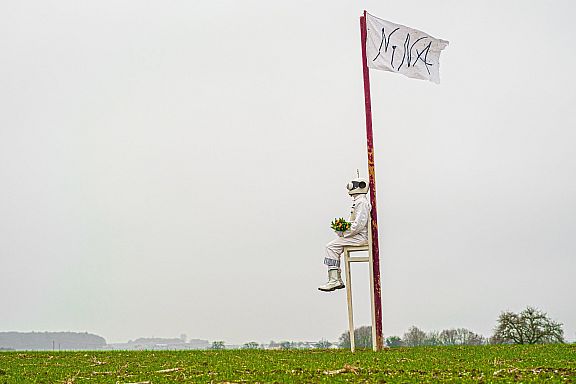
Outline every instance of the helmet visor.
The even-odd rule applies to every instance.
[[[362,188],[362,189],[366,187],[366,183],[363,181],[351,181],[351,182],[347,184],[347,189],[350,191],[358,188]]]

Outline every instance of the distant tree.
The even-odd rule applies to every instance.
[[[391,336],[386,338],[385,342],[387,346],[392,348],[395,347],[400,347],[404,345],[402,339],[398,336]]]
[[[304,344],[305,343],[298,341],[300,342],[291,342],[290,345],[289,349],[299,349],[303,348]]]
[[[403,338],[404,344],[407,346],[420,346],[425,344],[426,338],[426,334],[421,330],[415,326],[413,326],[404,334]]]
[[[256,342],[248,342],[243,345],[242,349],[259,349],[259,344]]]
[[[188,342],[187,341],[187,335],[185,334],[181,334],[180,336],[180,340],[184,343]]]
[[[320,341],[315,344],[315,348],[320,349],[327,349],[331,347],[332,345],[332,343],[324,339],[321,339]]]
[[[280,349],[287,350],[292,348],[292,343],[288,341],[283,341],[279,343]]]
[[[362,326],[354,330],[355,348],[372,348],[372,330],[371,326]],[[339,344],[340,348],[349,349],[351,345],[350,342],[350,336],[348,330],[340,336],[339,340]]]
[[[442,344],[443,345],[457,345],[458,343],[458,334],[456,329],[448,329],[440,332],[439,337]]]
[[[486,343],[484,336],[475,333],[467,329],[463,328],[457,328],[457,339],[460,345],[482,345]]]
[[[272,339],[268,345],[268,349],[275,349],[279,348],[279,344],[273,340]]]
[[[554,321],[549,318],[546,313],[532,307],[528,307],[518,314],[508,311],[501,313],[497,321],[497,326],[490,342],[497,343],[532,344],[559,343],[564,343],[562,324]]]
[[[469,330],[464,328],[460,328],[456,329],[447,329],[440,332],[438,336],[441,345],[481,345],[485,343],[484,337]]]
[[[441,340],[440,342],[439,332],[435,331],[431,331],[427,333],[426,334],[422,345],[431,346],[435,346],[442,345]]]
[[[210,349],[213,350],[221,350],[225,349],[225,346],[224,341],[216,341],[212,342]]]

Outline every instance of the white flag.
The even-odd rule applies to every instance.
[[[448,45],[448,41],[434,38],[423,32],[399,24],[395,24],[375,17],[366,13],[367,40],[366,45],[367,62],[369,68],[400,73],[408,77],[427,80],[439,83],[439,59],[441,51]]]

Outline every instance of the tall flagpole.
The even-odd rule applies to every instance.
[[[380,351],[383,347],[382,324],[382,309],[380,275],[379,250],[377,216],[376,185],[375,175],[372,121],[369,72],[367,64],[366,45],[367,36],[366,17],[366,10],[360,19],[361,35],[362,59],[364,87],[366,127],[367,141],[368,167],[370,191],[371,211],[372,260],[373,284],[373,300],[375,331],[375,350]]]

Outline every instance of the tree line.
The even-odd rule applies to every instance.
[[[531,344],[564,343],[562,324],[553,320],[544,312],[532,307],[528,307],[519,313],[508,311],[502,312],[497,320],[497,324],[491,337],[487,338],[483,336],[465,328],[455,328],[436,331],[425,332],[415,326],[410,327],[403,336],[391,336],[386,338],[385,342],[388,347],[398,347],[466,345],[501,344]],[[370,326],[359,327],[354,331],[356,348],[372,348],[372,335]],[[350,339],[349,332],[344,332],[339,339],[339,347],[344,348],[350,348]]]
[[[488,338],[465,328],[451,328],[438,331],[432,331],[426,332],[415,326],[410,327],[402,336],[390,336],[385,339],[386,346],[392,347],[442,346],[465,345],[508,344],[530,344],[563,343],[564,339],[562,324],[553,320],[544,312],[532,307],[529,307],[518,313],[503,311],[498,318],[492,335]],[[349,332],[345,331],[339,338],[338,343],[334,344],[324,339],[317,342],[300,342],[284,341],[278,342],[272,341],[268,344],[262,344],[252,341],[235,348],[248,349],[307,349],[350,348],[350,341]],[[372,335],[370,326],[365,326],[354,329],[356,348],[372,348]],[[208,349],[219,350],[226,349],[224,341],[214,341]]]
[[[334,344],[324,339],[319,340],[321,341],[315,342],[287,341],[282,341],[278,342],[272,341],[268,344],[260,344],[254,341],[243,344],[240,348],[253,350],[258,349],[277,349],[281,350],[298,349],[328,349],[334,346],[337,347]],[[208,349],[213,350],[222,350],[226,349],[225,341],[214,341]]]

